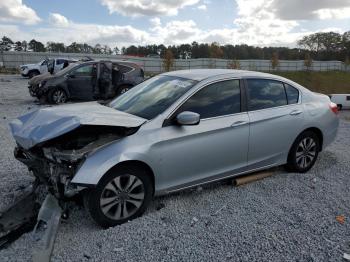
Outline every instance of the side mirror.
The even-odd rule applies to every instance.
[[[200,122],[200,116],[198,113],[187,111],[186,111],[179,113],[176,117],[176,122],[180,125],[198,125]]]

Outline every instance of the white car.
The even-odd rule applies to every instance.
[[[50,73],[55,73],[62,69],[66,63],[67,66],[69,63],[76,62],[76,60],[67,59],[63,58],[58,58],[56,59],[47,59],[43,60],[38,63],[34,64],[30,64],[22,65],[20,67],[20,72],[23,77],[27,77],[31,78],[38,75],[46,73],[50,71],[49,68],[51,68],[52,69]]]
[[[330,98],[333,103],[337,104],[339,110],[346,109],[350,109],[350,94],[332,94],[328,96],[330,97]]]

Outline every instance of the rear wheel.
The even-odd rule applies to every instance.
[[[35,70],[32,71],[31,70],[28,74],[28,76],[30,79],[40,74],[41,73]]]
[[[59,88],[55,88],[55,89],[50,90],[48,94],[48,101],[53,104],[58,104],[65,103],[68,99],[68,97],[66,93],[63,89]]]
[[[122,168],[117,168],[108,173],[98,184],[97,187],[85,193],[84,198],[85,207],[95,221],[102,227],[108,227],[118,225],[133,219],[141,215],[145,211],[151,200],[153,189],[152,181],[148,173],[141,169],[133,167],[124,167]]]
[[[290,150],[288,157],[287,169],[293,172],[298,172],[302,173],[306,172],[312,168],[315,163],[319,153],[320,149],[320,143],[319,138],[314,132],[310,131],[306,131],[299,135],[293,144]]]

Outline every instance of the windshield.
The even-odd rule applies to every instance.
[[[138,116],[149,120],[152,119],[163,112],[179,98],[194,86],[198,81],[171,76],[164,76],[156,76],[134,87],[111,102],[109,106],[117,110]]]
[[[72,63],[68,65],[68,66],[61,70],[56,73],[54,74],[58,76],[59,76],[63,75],[67,73],[72,69],[78,65],[77,63]]]

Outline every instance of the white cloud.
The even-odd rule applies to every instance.
[[[324,9],[320,9],[313,12],[321,19],[342,19],[349,18],[350,16],[350,7],[346,7],[348,8],[334,9],[330,9],[328,8]]]
[[[5,22],[17,22],[27,24],[34,24],[38,23],[41,19],[38,16],[35,11],[22,3],[22,0],[3,0],[1,1],[0,2],[0,21]]]
[[[161,26],[161,22],[160,19],[161,18],[155,17],[153,18],[152,18],[149,20],[152,27],[157,27]]]
[[[172,15],[177,15],[179,9],[186,7],[184,6],[189,6],[197,4],[200,0],[138,0],[130,0],[126,1],[118,0],[100,0],[102,4],[107,7],[110,13],[118,13],[122,14],[126,16],[149,16]]]
[[[207,10],[207,7],[204,3],[203,5],[199,5],[197,8],[197,9],[205,11]]]
[[[324,19],[341,19],[345,18],[350,17],[350,11],[349,13],[350,4],[350,0],[306,0],[295,0],[291,1],[281,0],[272,0],[270,6],[270,11],[273,11],[277,17],[286,20],[301,20]]]
[[[64,16],[60,14],[56,13],[50,13],[49,17],[49,21],[51,25],[58,27],[67,27],[69,26],[69,22],[67,18]]]

